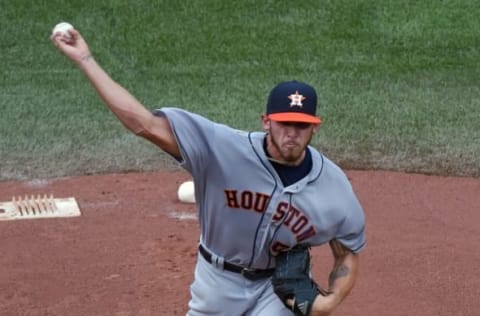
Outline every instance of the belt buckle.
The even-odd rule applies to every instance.
[[[242,277],[243,275],[246,279],[254,281],[257,280],[265,278],[265,275],[260,271],[256,269],[248,268],[243,268],[241,271]]]

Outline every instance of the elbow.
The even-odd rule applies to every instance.
[[[131,132],[137,136],[145,138],[148,138],[149,133],[148,132],[146,129],[141,126],[137,126],[139,127],[133,127],[129,128]]]
[[[149,128],[147,128],[140,120],[136,120],[128,119],[130,120],[126,120],[122,121],[123,125],[130,131],[137,136],[144,137],[144,138],[148,137],[148,135],[152,134],[149,132]]]
[[[143,138],[155,144],[160,146],[161,148],[163,147],[159,145],[159,141],[158,140],[152,131],[142,126],[138,126],[137,128],[128,128],[137,136]]]

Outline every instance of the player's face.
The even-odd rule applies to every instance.
[[[303,159],[306,146],[310,143],[313,135],[316,131],[318,127],[318,124],[291,122],[278,122],[267,119],[264,119],[264,127],[268,134],[267,139],[267,149],[272,158],[290,165],[298,165]]]

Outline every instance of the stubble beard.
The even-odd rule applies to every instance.
[[[280,157],[272,157],[275,161],[288,165],[298,165],[303,159],[305,150],[304,146],[303,149],[299,143],[294,147],[286,148],[282,148],[278,143],[271,133],[269,136],[271,146],[273,146],[275,151]],[[272,154],[270,151],[270,155]]]

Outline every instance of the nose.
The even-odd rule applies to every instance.
[[[293,125],[287,125],[286,128],[286,132],[287,136],[292,137],[296,137],[299,133],[299,128],[296,126],[292,124]]]

